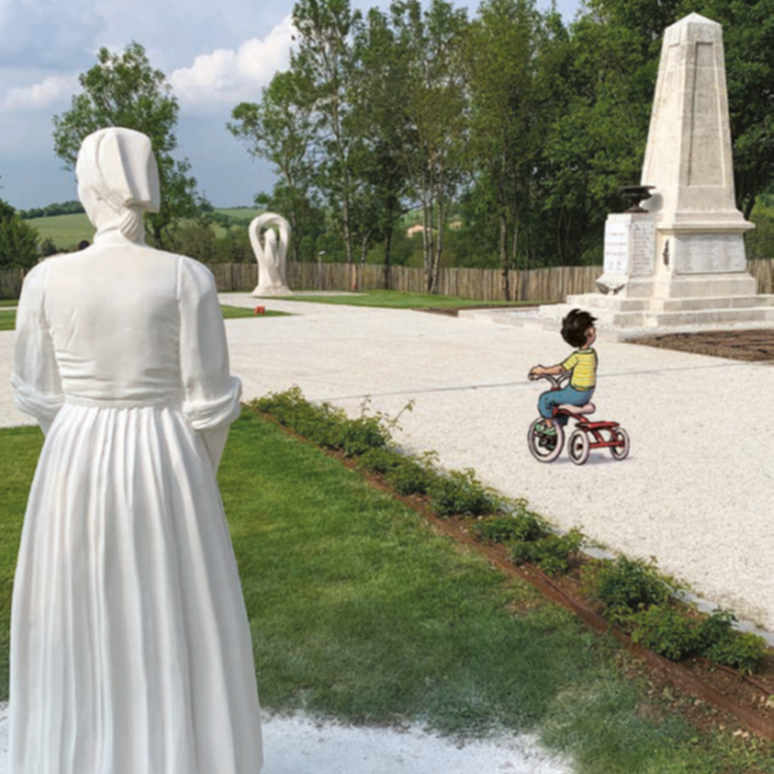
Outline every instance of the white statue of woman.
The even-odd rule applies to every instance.
[[[287,284],[286,271],[286,258],[290,234],[290,225],[286,219],[274,213],[264,213],[253,220],[249,227],[249,235],[251,243],[258,265],[258,277],[259,283],[253,292],[253,296],[287,295],[291,292]],[[279,232],[279,245],[273,226],[277,225]]]
[[[148,137],[128,129],[110,128],[85,138],[76,166],[79,196],[97,232],[92,247],[40,263],[26,278],[18,308],[14,382],[19,408],[37,418],[46,436],[29,497],[14,584],[11,637],[10,725],[10,771],[14,774],[257,774],[262,762],[259,710],[251,638],[234,555],[216,481],[216,472],[230,423],[239,415],[241,382],[230,375],[225,333],[212,275],[204,266],[188,258],[148,248],[144,242],[143,213],[159,209],[158,173]]]

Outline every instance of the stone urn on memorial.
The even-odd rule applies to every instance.
[[[286,276],[286,259],[291,230],[288,221],[280,215],[273,213],[264,213],[251,222],[249,228],[250,242],[258,264],[258,284],[253,291],[252,296],[270,296],[287,295],[291,293]]]

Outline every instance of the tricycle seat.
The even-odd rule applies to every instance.
[[[576,415],[585,415],[594,413],[596,410],[596,406],[590,402],[581,406],[569,404],[560,404],[557,409]]]

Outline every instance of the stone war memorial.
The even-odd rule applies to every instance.
[[[272,213],[264,213],[252,221],[249,226],[250,242],[258,264],[258,284],[251,294],[256,297],[286,295],[291,293],[286,276],[286,259],[291,230],[288,221],[279,215]]]
[[[665,29],[656,89],[640,186],[624,189],[636,203],[625,213],[608,215],[605,231],[603,275],[596,281],[600,292],[567,297],[567,304],[541,308],[541,317],[559,319],[575,306],[591,311],[601,323],[621,328],[654,328],[713,324],[774,323],[774,296],[756,295],[756,280],[747,272],[744,233],[753,227],[736,207],[722,31],[720,24],[694,13]]]

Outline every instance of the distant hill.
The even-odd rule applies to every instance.
[[[86,215],[82,214],[51,215],[29,219],[28,223],[37,230],[40,235],[40,241],[51,239],[59,250],[65,251],[74,248],[82,239],[92,241],[95,231]],[[265,210],[260,208],[250,207],[232,207],[230,208],[215,208],[213,215],[213,225],[216,235],[221,236],[224,232],[224,226],[230,223],[234,228],[246,228],[250,221]]]

